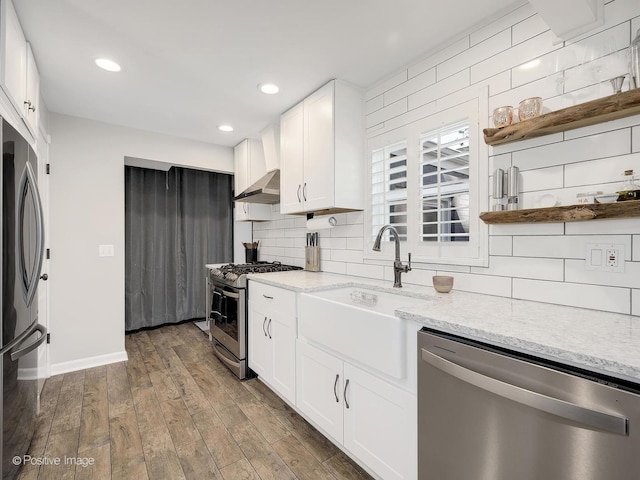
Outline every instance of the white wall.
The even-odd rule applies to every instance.
[[[636,0],[614,0],[605,5],[605,25],[569,42],[554,43],[554,36],[529,4],[520,7],[491,23],[460,38],[441,50],[416,62],[368,89],[365,96],[367,135],[372,136],[426,116],[436,104],[457,104],[485,85],[489,87],[489,110],[502,105],[516,106],[523,98],[542,96],[547,110],[553,110],[613,94],[609,79],[626,72],[626,50],[640,26],[640,3]],[[434,273],[454,274],[456,289],[475,292],[640,315],[640,221],[635,218],[558,224],[491,225],[489,232],[490,257],[488,268],[421,264],[403,276],[403,282],[429,286]],[[557,196],[561,204],[574,204],[576,193],[595,190],[614,193],[621,183],[623,170],[633,168],[640,173],[640,114],[629,118],[489,149],[489,171],[514,165],[522,170],[522,205],[530,208],[541,194],[550,193]],[[337,214],[339,226],[329,231],[320,231],[321,270],[393,281],[392,258],[382,264],[363,259],[363,213]],[[273,222],[254,224],[254,239],[261,241],[261,258],[303,265],[305,234],[305,218],[277,216]],[[585,271],[585,247],[587,243],[623,243],[627,249],[624,274]],[[627,75],[623,89],[629,88]],[[482,126],[490,126],[488,117]]]
[[[231,148],[224,147],[126,128],[63,115],[51,114],[49,120],[51,138],[50,153],[51,168],[50,187],[51,260],[50,271],[50,328],[52,340],[50,347],[51,374],[55,374],[126,359],[124,343],[124,284],[125,274],[124,251],[124,157],[128,156],[228,173],[233,171],[233,156]],[[115,245],[115,257],[98,257],[98,247],[102,244]]]

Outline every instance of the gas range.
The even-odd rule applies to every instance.
[[[261,273],[300,270],[298,266],[284,265],[279,262],[257,262],[245,264],[230,264],[214,267],[209,267],[209,275],[207,279],[206,299],[207,305],[207,319],[211,338],[214,342],[214,354],[242,380],[251,374],[247,362],[248,346],[247,275],[251,273]]]
[[[229,264],[210,269],[210,278],[212,282],[225,284],[225,285],[237,288],[246,288],[247,275],[251,273],[260,273],[279,272],[297,270],[301,270],[301,267],[284,264],[277,262],[260,262],[241,264]]]

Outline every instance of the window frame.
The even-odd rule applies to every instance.
[[[401,242],[401,251],[404,260],[410,251],[414,263],[479,266],[488,266],[488,226],[479,219],[479,212],[486,210],[489,202],[488,193],[489,174],[488,159],[488,148],[482,139],[482,128],[488,124],[488,89],[483,88],[477,97],[432,112],[410,123],[392,128],[382,133],[372,132],[367,143],[367,177],[368,185],[366,197],[363,258],[368,261],[374,260],[385,265],[389,258],[393,258],[394,244],[386,234],[380,252],[374,252],[372,248],[374,239],[372,220],[372,157],[373,151],[406,141],[407,153],[407,240]],[[459,122],[467,119],[469,123],[469,140],[470,144],[469,161],[469,242],[422,242],[420,232],[422,228],[422,179],[421,140],[425,134]]]

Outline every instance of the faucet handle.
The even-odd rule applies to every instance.
[[[411,270],[411,254],[409,251],[408,256],[408,260],[407,271]]]

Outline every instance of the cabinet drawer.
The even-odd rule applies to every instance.
[[[296,301],[296,296],[295,292],[281,288],[253,281],[249,281],[248,297],[251,304],[267,315],[276,315],[282,319],[295,319]]]

